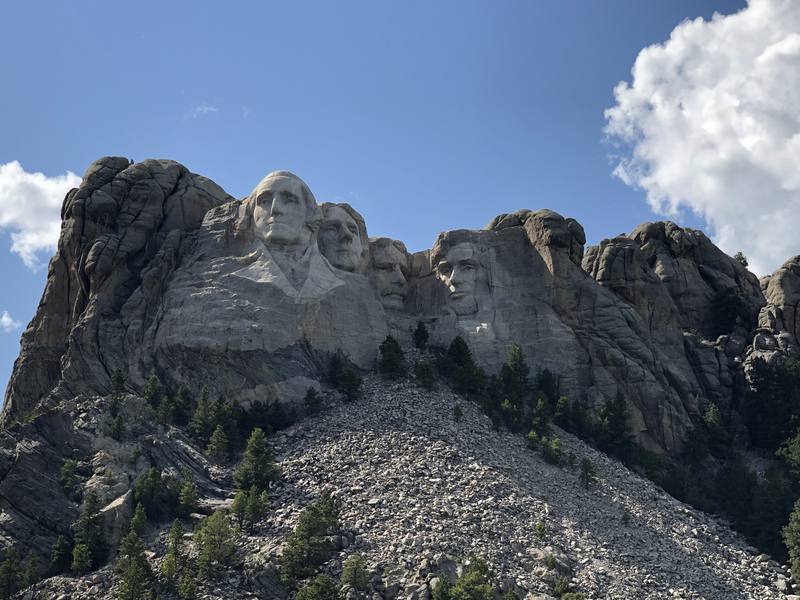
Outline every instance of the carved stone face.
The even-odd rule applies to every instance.
[[[395,310],[402,309],[408,292],[406,275],[407,269],[407,257],[399,248],[392,244],[386,245],[371,245],[372,261],[373,268],[372,273],[373,284],[378,292],[381,303],[386,309]]]
[[[285,176],[276,176],[265,179],[256,190],[256,200],[253,213],[254,234],[268,246],[286,246],[307,244],[312,233],[306,226],[308,210],[301,181]]]
[[[471,243],[461,243],[450,248],[444,258],[436,266],[436,271],[439,278],[447,287],[449,292],[448,301],[449,306],[459,315],[466,315],[473,314],[478,311],[477,293],[479,292],[482,268],[475,255],[475,250]]]
[[[358,225],[354,219],[341,207],[333,205],[326,205],[324,213],[324,220],[319,235],[318,241],[321,252],[334,267],[347,271],[356,271],[361,264],[365,242],[361,238]]]

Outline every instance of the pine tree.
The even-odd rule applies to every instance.
[[[235,516],[239,526],[244,527],[245,512],[249,496],[249,490],[239,489],[235,495],[231,507],[231,513]]]
[[[96,495],[90,491],[86,495],[82,512],[75,526],[75,546],[73,550],[73,570],[83,572],[101,565],[106,560],[107,548],[104,532],[103,518],[99,511],[100,507]],[[85,552],[88,552],[89,559],[87,567]]]
[[[178,587],[178,596],[183,600],[194,600],[197,591],[196,574],[191,568],[187,567],[183,572],[180,583]]]
[[[617,393],[614,400],[607,401],[599,412],[600,421],[598,427],[598,446],[606,452],[623,459],[627,457],[632,447],[632,437],[630,433],[630,412],[626,402],[621,393]]]
[[[266,489],[270,481],[276,480],[279,475],[278,466],[273,462],[272,454],[267,442],[266,436],[260,428],[255,428],[250,436],[241,461],[234,475],[234,484],[239,489],[249,489],[254,486],[259,491]]]
[[[783,528],[782,533],[783,540],[787,550],[789,558],[789,563],[793,577],[796,581],[800,579],[800,499],[795,504],[790,516],[788,524]]]
[[[206,448],[206,453],[216,462],[220,463],[224,461],[228,453],[228,439],[221,424],[217,424]]]
[[[21,588],[27,588],[35,584],[41,580],[38,567],[38,562],[34,553],[30,551],[25,563],[25,568],[21,580]]]
[[[395,380],[405,375],[406,370],[404,354],[400,345],[394,337],[388,335],[380,345],[379,350],[380,354],[378,364],[379,372],[386,378]]]
[[[429,338],[429,334],[427,329],[425,325],[422,321],[419,321],[415,330],[413,333],[413,340],[415,347],[422,351],[426,349]]]
[[[117,441],[121,441],[124,433],[124,424],[122,416],[118,414],[113,420],[111,425],[109,434],[113,439]]]
[[[347,401],[353,401],[359,397],[362,380],[358,373],[351,368],[345,368],[338,377],[338,389],[344,396]]]
[[[132,518],[130,524],[130,530],[139,535],[141,535],[147,522],[147,516],[144,508],[141,504],[137,504]]]
[[[88,544],[81,542],[77,542],[73,548],[72,555],[72,562],[71,567],[72,571],[78,574],[82,574],[91,570],[92,564],[92,556]]]
[[[0,563],[0,596],[5,600],[10,599],[20,588],[21,583],[20,570],[20,560],[17,551],[12,547],[7,547],[3,554],[3,559]]]
[[[580,469],[579,480],[587,490],[596,480],[596,470],[594,465],[591,460],[587,458],[582,458],[580,465]]]
[[[266,514],[268,507],[268,495],[266,490],[259,493],[257,489],[253,486],[250,490],[247,496],[244,513],[244,519],[249,525],[249,529],[252,530],[256,523],[262,519]]]
[[[121,540],[116,563],[116,570],[119,580],[117,595],[118,600],[144,600],[152,589],[153,574],[145,554],[145,548],[143,542],[132,530]]]
[[[142,396],[154,409],[159,405],[161,398],[161,384],[158,378],[153,374],[148,380],[142,392]]]
[[[120,369],[116,369],[112,372],[111,379],[112,391],[116,394],[121,394],[124,390],[126,379],[124,375]]]
[[[227,516],[223,511],[217,511],[204,520],[195,536],[198,550],[198,568],[204,576],[215,578],[221,575],[222,568],[229,567],[235,552],[235,547],[233,541],[233,536]]]
[[[207,386],[203,386],[196,408],[191,418],[189,428],[194,438],[203,445],[206,445],[213,431],[213,408],[209,398],[209,391]]]
[[[317,576],[309,583],[299,590],[296,596],[296,600],[337,600],[339,596],[339,587],[336,583],[330,576],[322,574]]]
[[[188,473],[184,475],[180,490],[179,499],[179,514],[185,517],[187,517],[198,509],[199,497],[196,484]]]
[[[65,536],[59,535],[51,551],[50,564],[51,573],[55,574],[59,574],[67,571],[70,567],[72,555],[72,549],[70,544]]]

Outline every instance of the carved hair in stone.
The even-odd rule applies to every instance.
[[[388,238],[370,238],[369,243],[371,260],[370,279],[384,308],[392,310],[401,310],[404,306],[405,300],[408,293],[408,285],[407,278],[409,257],[405,246],[402,242]]]
[[[322,220],[322,212],[309,188],[299,177],[288,171],[276,171],[267,175],[241,204],[239,221],[237,228],[239,233],[247,237],[251,236],[262,241],[267,247],[285,250],[301,250],[310,246]]]
[[[335,268],[356,273],[364,268],[369,252],[369,244],[366,227],[363,217],[348,204],[322,203],[323,220],[318,237],[319,248],[322,253]]]

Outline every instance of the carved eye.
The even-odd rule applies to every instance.
[[[290,193],[286,193],[284,197],[286,202],[296,204],[297,202],[297,197],[294,195]]]
[[[356,227],[352,226],[349,226],[348,228],[350,232],[354,235],[358,234],[357,233],[357,231]]]

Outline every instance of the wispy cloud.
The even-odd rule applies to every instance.
[[[242,106],[242,111],[244,120],[248,120],[250,113],[251,115],[251,109],[247,106]]]
[[[12,332],[18,330],[22,327],[22,323],[18,321],[13,319],[7,310],[4,310],[0,316],[0,331],[7,333]]]
[[[712,229],[716,242],[728,253],[744,251],[754,272],[764,274],[773,271],[791,256],[800,253],[797,231],[800,227],[800,57],[800,3],[795,0],[750,0],[746,8],[730,16],[715,15],[709,22],[700,18],[677,25],[666,42],[642,49],[634,63],[631,82],[621,82],[614,91],[617,105],[606,111],[608,135],[625,147],[627,154],[617,161],[614,174],[627,184],[645,190],[652,209],[668,216],[686,207],[703,218]]]
[[[189,108],[185,114],[185,119],[195,119],[214,113],[220,112],[219,106],[205,102],[201,102]]]
[[[39,172],[26,172],[18,161],[0,164],[0,229],[10,232],[12,242],[11,251],[19,255],[27,267],[34,271],[42,267],[46,258],[43,254],[50,254],[55,250],[59,236],[61,220],[60,213],[64,197],[70,189],[79,185],[82,178],[71,172],[51,178]]]

